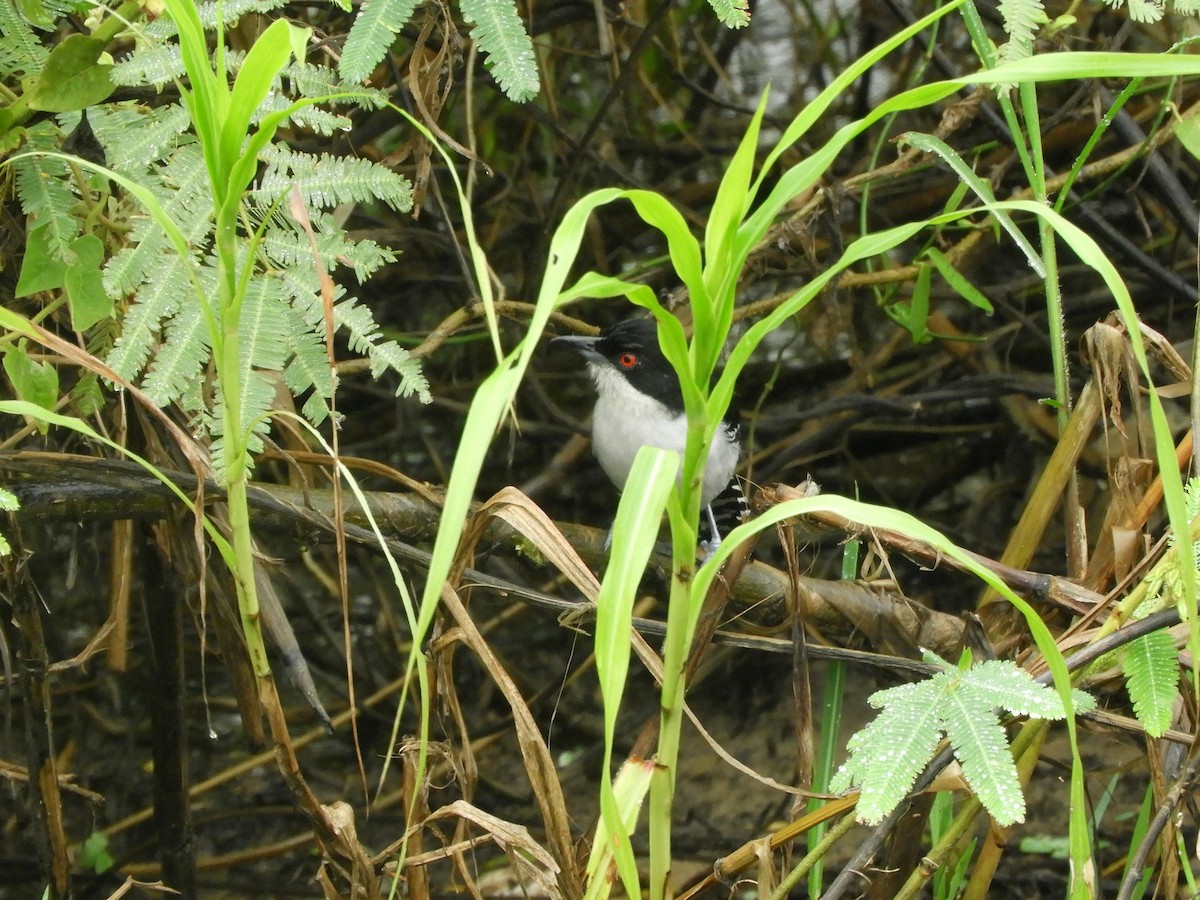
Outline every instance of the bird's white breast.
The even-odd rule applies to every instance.
[[[623,375],[611,369],[588,365],[598,390],[598,397],[593,416],[593,450],[603,470],[618,488],[624,487],[638,450],[645,445],[677,451],[682,459],[686,445],[687,415],[674,413],[662,403],[633,387]],[[732,478],[738,459],[737,445],[727,438],[723,430],[718,429],[709,454],[701,494],[701,505],[707,505],[722,491]]]

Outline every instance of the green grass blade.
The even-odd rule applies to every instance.
[[[224,70],[215,73],[208,51],[208,42],[194,3],[183,0],[164,0],[164,5],[177,30],[184,66],[191,83],[189,88],[181,86],[181,95],[199,137],[211,175],[219,169],[220,161],[217,155],[220,142],[221,124],[224,120],[229,100],[229,90]]]
[[[621,192],[614,189],[593,192],[576,202],[567,212],[551,240],[548,265],[529,323],[526,336],[499,364],[477,389],[467,415],[447,486],[442,512],[420,601],[417,625],[413,634],[414,646],[420,646],[426,637],[457,552],[484,460],[504,414],[511,404],[551,313],[559,302],[561,292],[578,252],[590,214],[595,208],[616,198]],[[407,661],[406,676],[410,677],[421,656],[414,652]]]
[[[619,702],[624,690],[630,654],[630,632],[633,603],[643,574],[655,543],[668,497],[676,482],[680,460],[678,452],[644,445],[639,451],[622,494],[613,528],[611,555],[597,600],[595,644],[596,663],[602,691]],[[617,708],[605,701],[605,732],[615,729]]]
[[[956,84],[991,84],[995,85],[1029,83],[1064,80],[1112,78],[1182,77],[1200,74],[1200,57],[1192,55],[1179,55],[1093,51],[1047,53],[1016,61],[1006,62],[989,69],[953,79]]]
[[[640,891],[637,865],[629,839],[633,823],[627,823],[607,772],[614,751],[617,719],[627,679],[630,658],[633,605],[662,520],[662,514],[677,477],[680,461],[678,453],[647,446],[640,449],[622,494],[613,531],[612,552],[597,600],[595,635],[595,656],[604,709],[606,770],[601,779],[603,817],[595,839],[589,871],[599,874],[601,869],[598,853],[614,857],[628,897],[638,897]],[[633,800],[640,807],[641,798],[624,797],[625,809]],[[645,789],[649,789],[649,777],[644,780]]]
[[[756,195],[767,174],[783,153],[800,139],[827,111],[836,100],[845,95],[853,83],[873,66],[954,9],[962,5],[965,0],[953,0],[896,33],[854,61],[835,77],[832,82],[793,119],[777,144],[766,157],[752,191]]]
[[[701,249],[681,213],[662,195],[648,190],[627,190],[621,192],[621,196],[630,201],[643,221],[659,230],[667,240],[669,254],[673,271],[690,293],[694,304],[705,295]]]
[[[237,74],[226,112],[221,124],[220,147],[221,158],[226,166],[232,167],[234,161],[242,156],[242,147],[251,128],[251,119],[269,92],[275,78],[292,56],[297,43],[302,47],[308,33],[308,29],[301,29],[284,19],[276,19],[254,42]],[[240,200],[242,187],[235,183],[230,186]]]
[[[901,136],[901,142],[927,153],[932,153],[942,158],[964,184],[974,191],[984,204],[995,204],[996,198],[989,184],[977,175],[951,147],[936,136],[917,132],[909,132]],[[1046,278],[1046,268],[1036,250],[1008,215],[1003,210],[994,210],[993,215],[1021,250],[1039,278]]]
[[[727,252],[753,198],[750,187],[758,145],[761,124],[770,91],[764,90],[755,113],[748,124],[736,151],[719,183],[717,193],[710,211],[704,237],[705,281],[710,303],[735,288],[740,269],[728,259]],[[705,312],[706,317],[718,311]],[[695,313],[698,317],[702,312],[696,308]],[[693,297],[693,308],[697,305]]]
[[[606,870],[615,857],[627,898],[638,900],[642,896],[635,860],[628,854],[634,868],[628,873],[622,858],[629,846],[627,838],[615,855],[611,844],[609,822],[618,822],[621,833],[629,835],[636,826],[638,813],[645,799],[656,763],[652,760],[629,758],[621,767],[611,786],[606,778],[601,780],[601,821],[597,828],[587,866],[588,882],[584,900],[606,900],[612,892],[612,881]]]

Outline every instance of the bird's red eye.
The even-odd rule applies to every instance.
[[[634,353],[624,352],[618,358],[618,364],[621,368],[630,369],[637,365],[638,358]]]

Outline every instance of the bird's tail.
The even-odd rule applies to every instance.
[[[715,546],[739,524],[750,518],[751,509],[738,478],[734,477],[726,487],[710,504],[712,515],[707,529],[711,532],[716,527],[717,534],[710,534],[710,542]]]

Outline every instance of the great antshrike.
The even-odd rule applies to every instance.
[[[603,470],[618,489],[623,489],[639,448],[646,445],[677,451],[682,459],[687,439],[687,421],[678,375],[661,351],[653,319],[626,319],[604,329],[598,337],[567,336],[555,338],[550,344],[568,348],[584,357],[598,394],[592,420],[592,448]],[[734,474],[741,451],[740,429],[736,417],[728,416],[714,434],[701,484],[701,503],[710,534],[709,549],[719,544],[722,536],[749,514],[748,505]]]

